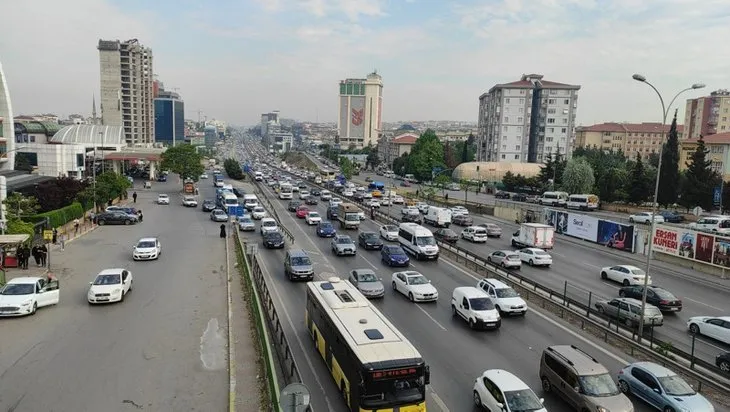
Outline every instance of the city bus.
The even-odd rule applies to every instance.
[[[349,282],[333,277],[326,281],[315,281],[307,283],[307,295],[305,313],[305,322],[316,349],[325,362],[350,411],[357,412],[391,412],[395,410],[403,412],[426,412],[426,385],[430,384],[430,369],[414,346],[397,330],[377,308],[373,305]]]
[[[279,188],[279,198],[282,200],[291,200],[293,197],[293,187],[291,183],[281,182]]]

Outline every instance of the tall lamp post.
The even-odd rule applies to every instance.
[[[651,260],[655,222],[655,216],[658,210],[658,195],[662,162],[662,154],[664,146],[664,142],[662,141],[660,146],[658,166],[652,205],[651,221],[651,225],[649,233],[649,245],[647,253],[645,275],[643,284],[641,314],[645,313],[648,287],[649,275],[651,267]],[[691,86],[680,91],[673,97],[668,106],[665,106],[663,97],[653,84],[647,81],[646,77],[640,74],[634,74],[632,78],[649,86],[655,91],[659,98],[662,109],[662,139],[663,139],[668,113],[676,99],[683,93],[692,90],[704,88],[706,86],[701,83],[696,83]],[[644,323],[644,316],[640,317],[638,332],[638,340],[641,341],[643,335]]]

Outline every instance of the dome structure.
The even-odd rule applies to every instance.
[[[469,162],[458,165],[454,170],[452,176],[458,180],[477,180],[491,182],[501,182],[504,176],[507,172],[511,172],[516,175],[519,174],[526,177],[530,177],[537,176],[542,168],[542,164],[532,163],[519,163],[497,162]]]
[[[403,124],[396,130],[399,131],[417,131],[417,129],[413,126],[410,124]]]

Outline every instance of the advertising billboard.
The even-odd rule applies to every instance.
[[[612,248],[632,252],[634,251],[634,227],[630,225],[625,225],[615,222],[599,219],[594,216],[568,212],[559,210],[544,208],[544,223],[548,225],[553,226],[558,234],[563,234],[607,246]]]
[[[654,230],[654,234],[652,242],[653,250],[657,252],[671,255],[724,268],[730,268],[730,237],[719,236],[709,233],[704,233],[683,228],[679,228],[663,225],[657,225]]]
[[[594,242],[596,241],[598,234],[598,229],[599,219],[592,216],[570,213],[568,213],[567,222],[567,230],[565,233],[570,236]]]
[[[666,228],[656,227],[654,233],[652,243],[652,247],[654,251],[670,254],[678,255],[679,245],[679,236],[678,231],[673,228],[667,227]]]
[[[340,96],[340,107],[339,130],[339,137],[347,137],[348,135],[349,115],[350,111],[349,106],[349,96]]]
[[[630,225],[626,225],[608,220],[599,219],[598,226],[598,233],[596,243],[620,250],[634,252],[634,226]]]
[[[366,123],[365,114],[365,106],[366,98],[363,96],[351,96],[349,112],[351,122],[349,138],[365,138],[365,127]]]

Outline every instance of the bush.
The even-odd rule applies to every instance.
[[[12,218],[7,221],[7,234],[28,234],[30,237],[30,239],[33,239],[34,233],[34,226],[32,223],[28,223],[18,219]]]
[[[31,220],[35,222],[48,219],[50,227],[55,228],[59,227],[75,219],[83,217],[85,212],[81,204],[82,203],[75,202],[70,205],[59,209],[43,213],[33,216]]]
[[[244,174],[239,163],[234,159],[229,158],[224,161],[224,168],[228,176],[233,179],[240,180],[244,179]]]

